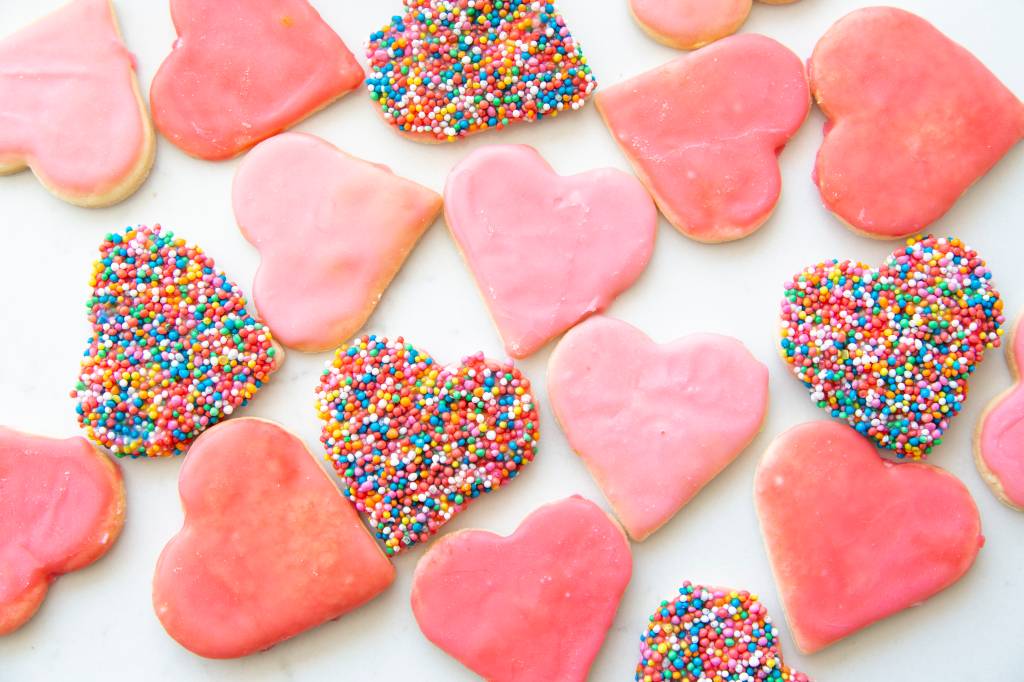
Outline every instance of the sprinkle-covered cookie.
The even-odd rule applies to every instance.
[[[338,350],[322,377],[317,393],[317,412],[323,423],[321,440],[338,475],[344,479],[346,493],[368,517],[373,530],[390,555],[428,538],[480,494],[495,490],[517,476],[522,467],[532,461],[538,435],[538,414],[529,382],[515,367],[491,362],[478,353],[453,366],[443,366],[399,337],[394,341],[369,334]]]
[[[641,638],[641,657],[636,669],[636,680],[643,682],[659,682],[671,680],[712,680],[716,682],[753,681],[761,680],[807,682],[808,676],[794,671],[783,663],[777,631],[764,605],[752,593],[693,585],[687,580],[679,590],[679,596],[671,602],[664,601],[650,618],[650,626]]]
[[[94,292],[87,302],[93,331],[82,361],[80,381],[71,396],[78,400],[78,420],[91,439],[118,455],[161,457],[182,453],[203,430],[225,418],[251,398],[281,361],[269,330],[246,310],[246,300],[240,289],[215,267],[214,261],[201,250],[157,226],[127,228],[123,234],[107,234],[89,280]]]
[[[597,85],[587,61],[553,3],[523,0],[404,0],[406,14],[392,17],[391,22],[370,36],[367,52],[370,74],[366,82],[371,97],[381,108],[385,119],[401,132],[429,141],[452,141],[475,132],[504,127],[517,121],[532,121],[581,107]]]
[[[1003,304],[991,281],[991,273],[979,255],[957,239],[928,236],[909,240],[876,270],[860,263],[832,260],[806,269],[785,285],[786,294],[782,306],[782,354],[818,405],[901,458],[922,459],[939,443],[952,418],[959,412],[968,393],[968,379],[988,349],[1000,346]]]

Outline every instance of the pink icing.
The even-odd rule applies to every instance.
[[[808,65],[812,92],[828,119],[814,174],[825,206],[858,231],[889,238],[912,234],[941,217],[963,193],[1024,136],[1024,106],[978,59],[919,17],[897,8],[878,7],[858,10],[837,22],[818,43]]]
[[[688,49],[696,48],[735,32],[747,18],[752,6],[752,0],[630,0],[630,7],[638,22],[649,32],[661,41],[673,46]]]
[[[706,242],[730,241],[749,235],[769,218],[781,193],[781,179],[777,156],[807,116],[810,102],[802,61],[790,50],[768,37],[745,33],[725,39],[598,93],[596,101],[605,122],[667,219],[685,235]]]
[[[797,645],[810,654],[872,623],[921,602],[954,583],[969,569],[984,542],[977,507],[965,486],[951,474],[931,465],[916,463],[896,464],[880,458],[869,442],[847,426],[831,422],[814,422],[793,428],[776,439],[765,454],[755,476],[755,501],[772,567]]]
[[[124,520],[124,490],[119,469],[82,437],[60,440],[30,435],[0,427],[0,634],[11,632],[30,618],[42,601],[48,585],[56,576],[84,567],[104,554],[117,538]]]
[[[151,105],[156,126],[170,140],[192,156],[213,160],[230,158],[263,139],[283,130],[360,85],[365,74],[347,47],[306,0],[171,0],[171,14],[179,39],[151,83]]]
[[[503,145],[480,148],[452,170],[445,187],[445,211],[448,225],[474,275],[510,356],[523,359],[583,318],[605,308],[640,276],[651,258],[657,226],[657,210],[641,184],[633,177],[615,169],[602,169],[567,177],[559,176],[535,150],[527,146]]]
[[[552,406],[573,448],[582,457],[632,538],[643,540],[673,516],[744,449],[757,434],[765,417],[768,399],[768,371],[737,339],[711,334],[693,335],[660,347],[636,328],[616,320],[595,316],[571,330],[557,346],[549,363],[548,388]]]
[[[186,648],[206,658],[240,657],[262,650],[360,606],[384,590],[394,579],[394,569],[361,522],[354,508],[341,494],[301,441],[274,423],[253,419],[238,419],[222,423],[201,435],[191,448],[180,471],[179,488],[186,518],[182,530],[167,544],[158,561],[153,583],[153,603],[157,614],[168,633]]]
[[[434,544],[416,567],[411,597],[413,612],[422,631],[430,640],[490,682],[533,682],[541,680],[583,682],[613,620],[633,569],[629,545],[618,526],[594,503],[576,496],[542,507],[530,514],[510,537],[502,537],[486,531],[460,531],[444,537]]]
[[[134,60],[121,41],[111,6],[107,0],[76,0],[0,42],[0,173],[17,171],[28,165],[47,188],[68,200],[88,206],[109,203],[110,196],[130,189],[151,160],[153,145],[150,124],[136,90]]]
[[[275,338],[286,345],[314,351],[333,348],[355,333],[366,321],[401,264],[441,209],[441,197],[428,189],[394,174],[388,169],[348,155],[319,138],[299,133],[285,133],[261,143],[242,161],[235,179],[233,197],[236,218],[245,237],[261,252],[262,262],[254,283],[254,300],[261,316],[274,331]]]
[[[1013,388],[995,401],[986,413],[981,424],[978,442],[979,456],[990,474],[999,482],[1001,496],[1012,506],[1024,511],[1024,387],[1020,380],[1020,363],[1024,358],[1024,317],[1022,317],[1015,328],[1010,363],[1018,379]]]

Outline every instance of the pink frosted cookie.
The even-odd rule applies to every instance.
[[[819,41],[807,66],[813,95],[829,120],[813,174],[825,206],[856,231],[870,237],[889,238],[911,235],[941,217],[959,197],[1024,136],[1024,105],[979,60],[923,19],[905,11],[888,7],[859,9],[837,22]]]
[[[977,427],[974,443],[975,461],[983,477],[1001,501],[1015,509],[1024,511],[1024,387],[1021,382],[1020,364],[1024,358],[1024,315],[1018,322],[1007,348],[1008,363],[1015,380],[1014,386],[993,401],[986,410]]]
[[[238,419],[213,428],[194,443],[180,471],[179,489],[185,513],[183,529],[166,545],[158,561],[153,582],[153,604],[160,621],[170,635],[191,652],[210,658],[235,658],[263,650],[354,609],[378,595],[394,581],[394,568],[366,530],[353,507],[340,493],[301,440],[274,423],[256,419]]]
[[[744,450],[759,431],[766,414],[768,399],[768,370],[738,340],[713,334],[695,334],[660,347],[632,325],[608,318],[595,316],[572,329],[557,346],[549,363],[548,388],[552,406],[574,450],[580,455],[607,497],[624,527],[635,540],[643,540],[659,528]]]
[[[154,120],[158,129],[173,143],[194,157],[216,161],[233,157],[258,142],[293,125],[360,85],[365,74],[347,47],[306,0],[170,0],[171,14],[179,38],[153,80],[150,96]]]
[[[152,126],[136,81],[135,60],[121,40],[113,8],[108,0],[76,0],[0,42],[0,176],[29,168],[52,194],[73,204],[88,207],[110,206],[135,192],[147,176],[154,160],[155,144]]]
[[[568,177],[559,176],[533,148],[519,145],[483,147],[470,155],[450,173],[445,190],[445,213],[448,226],[474,276],[510,355],[519,359],[528,356],[586,316],[604,309],[642,274],[652,256],[657,226],[657,210],[641,184],[633,177],[615,169],[600,169]]]
[[[610,627],[632,572],[631,548],[620,528],[598,506],[583,498],[576,496],[543,506],[529,515],[512,535],[505,537],[479,530],[458,531],[439,540],[421,559],[414,574],[411,600],[414,616],[426,637],[489,682],[584,681]]]
[[[12,632],[29,620],[41,605],[49,586],[58,576],[87,566],[107,552],[120,534],[125,517],[125,491],[119,468],[82,437],[60,440],[31,435],[0,427],[0,636]]]
[[[234,181],[233,200],[236,218],[244,236],[261,252],[262,263],[254,282],[254,303],[281,343],[307,351],[331,350],[355,333],[367,320],[385,290],[416,243],[441,210],[441,197],[427,188],[393,174],[389,169],[348,155],[319,138],[299,133],[285,133],[261,143],[242,161]]]
[[[661,43],[680,49],[695,49],[736,32],[745,21],[752,8],[752,0],[629,0],[630,9],[635,19],[648,34]],[[769,4],[786,4],[796,0],[760,0]]]
[[[795,427],[777,438],[763,457],[755,477],[755,501],[771,565],[796,643],[805,653],[813,653],[881,619],[918,604],[956,582],[969,569],[984,542],[977,508],[965,485],[947,471],[922,463],[898,464],[879,458],[871,443],[849,427],[832,422],[814,422]]]
[[[687,236],[703,242],[720,242],[739,239],[752,233],[770,217],[781,193],[781,178],[777,156],[808,115],[810,100],[803,64],[788,48],[765,36],[746,34],[723,39],[697,52],[679,57],[653,70],[598,93],[596,101],[610,131],[671,224]]]

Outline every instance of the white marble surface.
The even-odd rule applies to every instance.
[[[1024,573],[1024,516],[998,504],[973,468],[970,437],[983,407],[1010,382],[1002,351],[992,353],[972,381],[972,398],[931,460],[962,478],[978,501],[988,542],[966,578],[924,605],[888,619],[812,657],[797,654],[784,620],[758,531],[751,492],[753,470],[770,439],[789,426],[822,417],[775,354],[775,320],[782,281],[802,267],[828,257],[850,257],[877,264],[896,245],[856,237],[822,208],[809,177],[824,119],[816,110],[781,157],[786,187],[775,217],[754,237],[726,246],[703,246],[686,239],[662,222],[655,258],[645,276],[609,310],[662,341],[700,330],[739,336],[772,370],[772,405],[763,433],[740,458],[658,534],[634,547],[635,574],[591,678],[603,681],[632,679],[638,638],[658,600],[672,596],[683,578],[745,588],[761,593],[781,627],[787,660],[816,679],[830,682],[1022,680]],[[423,638],[412,617],[408,598],[412,572],[423,548],[397,558],[398,581],[387,593],[360,610],[259,655],[236,661],[208,661],[193,656],[166,636],[150,606],[150,581],[156,556],[182,522],[176,487],[177,461],[122,461],[129,497],[126,531],[108,556],[92,567],[58,580],[35,619],[0,642],[0,681],[45,680],[364,680],[375,679],[470,680],[474,676]],[[88,331],[83,307],[94,251],[105,232],[135,223],[159,222],[205,247],[230,276],[250,290],[258,256],[236,230],[228,196],[237,161],[214,163],[193,160],[161,139],[152,176],[133,198],[108,210],[85,210],[64,204],[48,195],[28,172],[0,179],[0,349],[0,423],[57,436],[78,432],[69,393]],[[440,191],[449,169],[470,150],[499,141],[533,144],[564,174],[607,165],[628,168],[594,109],[449,146],[420,146],[397,137],[379,120],[365,95],[358,91],[297,127],[380,163]],[[409,337],[443,361],[479,350],[501,358],[501,345],[472,282],[440,220],[424,238],[368,323],[367,330]],[[965,238],[987,258],[1013,315],[1024,309],[1024,268],[1014,261],[1024,253],[1024,149],[1017,147],[933,229]],[[604,503],[543,402],[541,449],[536,460],[513,485],[476,503],[448,527],[509,531],[539,504],[578,492]],[[1020,27],[1024,25],[1022,0],[897,0],[967,46],[1017,93],[1024,96]],[[651,41],[630,20],[624,0],[561,0],[561,7],[603,84],[612,84],[676,55]],[[292,353],[282,370],[242,414],[277,419],[317,447],[318,424],[312,408],[312,391],[327,355]],[[849,0],[806,0],[784,8],[756,4],[745,30],[773,35],[805,58],[828,25],[862,3]],[[127,45],[136,53],[144,92],[174,38],[165,0],[116,0]],[[313,0],[325,18],[354,49],[398,9],[399,1]],[[0,1],[0,35],[8,33],[61,2],[56,0]],[[550,346],[522,364],[542,395]]]

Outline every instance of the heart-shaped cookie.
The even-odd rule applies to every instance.
[[[331,350],[354,334],[367,320],[383,293],[418,240],[441,210],[441,197],[429,189],[398,176],[386,168],[348,155],[319,138],[299,133],[283,133],[260,144],[245,157],[234,179],[233,198],[235,217],[244,236],[261,252],[261,263],[253,288],[254,303],[281,343],[307,351]]]
[[[807,66],[813,95],[829,120],[813,174],[825,206],[856,231],[873,237],[890,238],[911,235],[944,215],[964,192],[1001,159],[1024,135],[1024,105],[973,55],[918,16],[889,6],[856,10],[836,23],[819,41]]]
[[[739,239],[752,233],[770,217],[782,191],[778,155],[806,118],[811,104],[803,63],[791,50],[769,38],[751,33],[726,38],[598,93],[596,102],[608,128],[670,223],[687,236],[703,242],[720,242]]]
[[[284,356],[274,344],[269,329],[246,310],[246,300],[239,287],[226,277],[205,252],[157,226],[128,227],[123,234],[111,233],[104,240],[90,280],[93,291],[87,303],[93,332],[81,364],[80,380],[71,396],[77,400],[78,421],[92,440],[118,455],[160,457],[183,453],[202,431],[231,415],[236,408],[245,405],[280,364]]]
[[[389,23],[370,36],[366,54],[371,72],[367,80],[371,98],[381,109],[384,119],[403,134],[422,142],[451,142],[474,133],[554,116],[562,111],[580,109],[596,86],[587,61],[553,2],[530,0],[404,0],[405,15],[394,15]]]
[[[809,390],[813,401],[836,418],[844,419],[879,446],[893,450],[898,457],[923,458],[940,441],[952,418],[959,412],[968,393],[968,379],[988,349],[1000,346],[1003,304],[991,281],[991,273],[977,253],[956,239],[928,236],[907,241],[907,246],[894,252],[877,271],[861,263],[832,260],[806,269],[785,284],[785,297],[781,306],[782,355]]]
[[[1024,360],[1024,316],[1022,316],[1015,327],[1013,338],[1007,348],[1008,363],[1015,380],[1013,386],[991,403],[979,422],[974,441],[975,460],[980,472],[1000,500],[1012,508],[1024,512],[1024,388],[1021,377],[1021,364]]]
[[[872,445],[850,428],[834,422],[821,421],[798,426],[776,438],[764,456],[755,475],[755,502],[772,568],[796,643],[806,654],[814,652],[878,620],[918,604],[956,582],[969,569],[984,542],[978,510],[967,488],[951,473],[924,463],[897,464],[878,457]]]
[[[735,681],[773,680],[779,682],[808,682],[808,676],[790,669],[783,661],[777,631],[765,606],[750,592],[694,585],[687,580],[679,590],[679,596],[669,602],[664,600],[649,619],[650,623],[641,640],[641,657],[636,670],[636,680],[646,682],[666,682],[683,679]]]
[[[510,537],[477,530],[458,531],[443,538],[425,554],[415,570],[411,599],[413,612],[423,633],[436,645],[491,682],[535,682],[540,681],[583,682],[613,620],[633,569],[629,544],[620,528],[598,506],[583,498],[576,496],[542,507],[530,514]]]
[[[80,437],[62,440],[30,435],[0,427],[0,636],[12,632],[29,620],[41,605],[50,583],[60,575],[85,567],[107,552],[120,533],[125,517],[125,492],[120,470],[109,458]]]
[[[171,16],[179,39],[155,76],[149,93],[155,125],[170,141],[194,157],[211,160],[229,159],[260,141],[291,126],[362,84],[364,73],[349,49],[306,0],[170,0]]]
[[[636,280],[645,269],[653,251],[657,226],[657,210],[641,184],[633,177],[615,169],[602,169],[567,177],[559,176],[535,150],[524,145],[484,147],[470,155],[451,172],[445,188],[445,214],[450,230],[475,277],[510,356],[524,358],[589,314],[601,311]]]
[[[750,12],[753,4],[753,0],[629,0],[630,9],[635,19],[648,34],[661,43],[680,49],[692,50],[734,33],[742,26]],[[787,4],[796,0],[759,0],[767,4]]]
[[[479,495],[493,491],[515,478],[533,458],[539,432],[537,411],[529,381],[513,366],[495,363],[477,354],[456,365],[442,366],[400,337],[393,341],[368,334],[339,350],[324,373],[317,391],[317,414],[323,422],[322,439],[329,460],[344,481],[347,494],[367,517],[375,533],[391,555],[429,537]]]
[[[110,0],[76,0],[0,42],[0,175],[30,168],[49,191],[67,202],[88,207],[106,206],[121,201],[133,193],[147,177],[155,156],[155,141],[151,123],[137,86],[134,57],[122,43]]]
[[[158,561],[153,582],[153,603],[157,615],[168,633],[188,650],[208,658],[234,658],[260,651],[343,614],[374,598],[394,581],[394,568],[373,540],[356,513],[300,439],[270,421],[241,419],[224,423],[204,434],[190,449],[179,474],[179,489],[186,519],[180,532],[168,542]]]
[[[552,407],[574,450],[581,456],[631,537],[641,541],[659,528],[744,450],[758,432],[766,414],[768,399],[768,370],[737,339],[713,334],[692,335],[660,347],[639,330],[623,322],[596,316],[573,328],[556,347],[549,362],[548,389]]]

